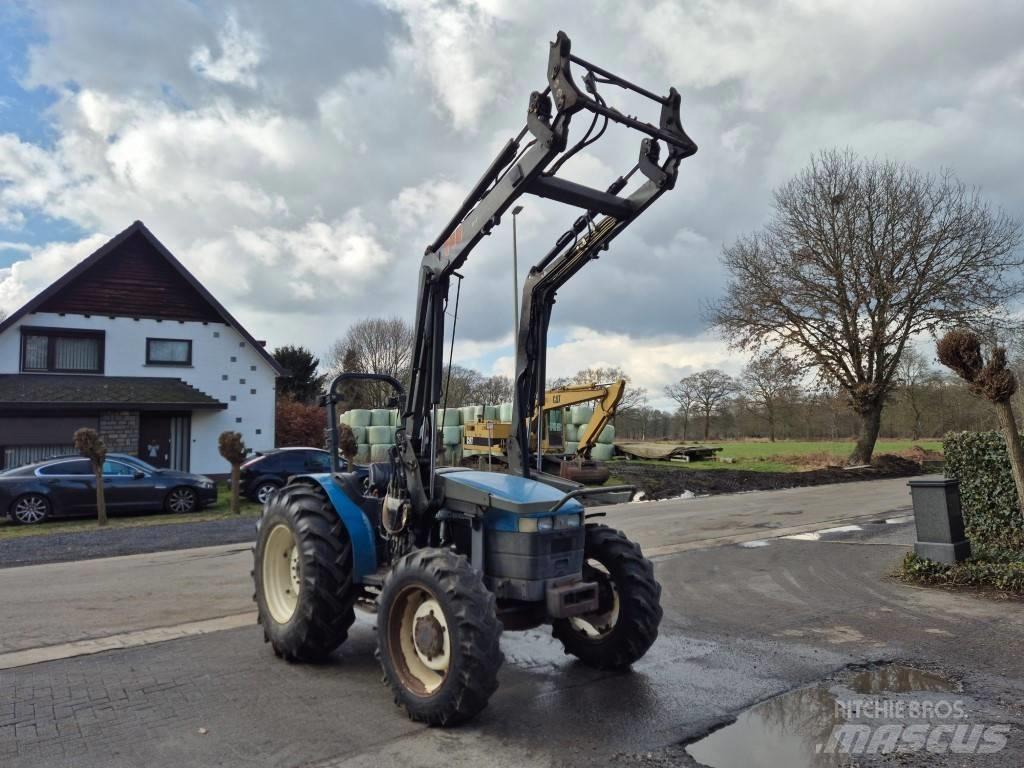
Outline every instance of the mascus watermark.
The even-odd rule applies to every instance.
[[[821,754],[840,754],[857,755],[926,752],[937,754],[991,754],[999,752],[1006,747],[1010,724],[983,725],[955,724],[946,723],[934,725],[929,723],[872,725],[848,723],[834,726],[827,742],[817,746],[816,751]]]

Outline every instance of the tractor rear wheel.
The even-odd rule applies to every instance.
[[[599,607],[594,613],[553,621],[553,635],[562,642],[565,651],[591,666],[603,669],[613,669],[626,667],[641,658],[656,640],[662,615],[660,600],[661,588],[654,576],[652,564],[643,555],[639,546],[620,532],[603,525],[587,524],[586,529],[583,576],[584,580],[598,582]]]
[[[253,575],[259,623],[263,625],[265,641],[270,642],[277,655],[289,661],[322,661],[344,641],[355,618],[353,609],[356,593],[352,578],[353,560],[351,543],[346,530],[322,488],[308,484],[288,485],[270,498],[261,517],[254,552]]]
[[[481,711],[498,686],[497,673],[503,661],[499,643],[502,627],[496,616],[496,600],[465,558],[447,549],[422,549],[405,556],[394,565],[383,587],[378,603],[378,653],[385,677],[393,691],[396,703],[406,709],[411,719],[432,725],[449,726],[468,720]]]

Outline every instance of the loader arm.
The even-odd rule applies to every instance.
[[[594,414],[586,425],[584,430],[578,437],[577,455],[589,459],[591,450],[596,443],[602,431],[614,417],[618,406],[623,396],[625,383],[622,379],[604,388],[605,394],[595,405]]]
[[[571,53],[571,41],[560,31],[550,46],[545,89],[530,94],[525,127],[504,145],[449,222],[427,247],[420,265],[410,385],[401,417],[403,425],[396,448],[415,515],[421,517],[435,512],[438,502],[435,486],[436,444],[434,414],[441,399],[445,315],[450,282],[475,246],[499,224],[502,216],[525,193],[581,208],[585,213],[531,274],[530,289],[538,289],[538,299],[524,305],[522,317],[529,319],[519,332],[517,358],[528,362],[516,367],[518,382],[514,408],[516,468],[525,467],[520,446],[526,447],[526,416],[543,403],[543,339],[538,357],[538,333],[546,333],[553,293],[675,181],[678,162],[698,149],[682,129],[679,115],[680,97],[674,88],[663,98]],[[601,135],[589,136],[600,119],[644,133],[637,167],[649,181],[627,198],[620,195],[633,171],[602,191],[556,176],[562,164]],[[661,105],[657,126],[611,107],[598,92],[598,83],[634,92]],[[590,130],[566,152],[571,117],[582,111],[593,114]],[[584,70],[584,90],[573,79],[573,68]],[[662,142],[667,148],[667,158],[659,165]],[[603,217],[594,229],[593,222],[597,216]]]

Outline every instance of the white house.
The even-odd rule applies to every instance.
[[[156,465],[208,474],[222,474],[230,469],[218,452],[218,435],[227,429],[241,432],[248,447],[258,450],[274,447],[275,383],[282,370],[261,342],[256,341],[140,221],[136,221],[0,324],[0,469],[72,451],[72,433],[84,425],[98,430],[111,452],[132,453]]]

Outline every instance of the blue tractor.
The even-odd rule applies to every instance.
[[[532,418],[544,405],[547,328],[558,288],[609,247],[609,243],[676,182],[679,163],[698,149],[681,127],[679,94],[657,95],[570,53],[570,39],[560,31],[550,49],[546,89],[530,94],[526,127],[505,145],[440,235],[427,248],[420,267],[413,354],[408,391],[390,375],[345,372],[334,379],[322,403],[328,410],[333,472],[295,477],[265,503],[254,553],[255,600],[266,640],[287,661],[322,661],[345,641],[357,605],[376,613],[380,664],[397,701],[412,719],[443,727],[465,721],[483,709],[498,686],[501,632],[549,624],[566,652],[597,668],[625,668],[643,656],[655,641],[661,617],[660,588],[638,545],[610,527],[586,522],[582,496],[632,491],[629,487],[587,489],[540,471],[543,419]],[[438,406],[443,406],[444,323],[451,280],[476,245],[524,193],[581,208],[582,213],[531,271],[524,286],[517,345],[513,422],[506,473],[439,466]],[[346,472],[339,466],[337,406],[355,385],[389,386],[402,413],[389,460]],[[602,136],[610,122],[644,134],[635,167],[602,192],[556,175],[567,160]],[[598,87],[618,88],[661,106],[657,124],[647,123],[607,105]],[[567,151],[570,120],[581,111],[592,115],[586,133]],[[585,72],[579,89],[571,71]]]

